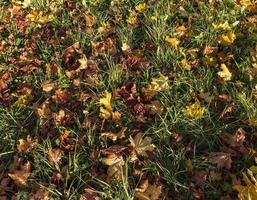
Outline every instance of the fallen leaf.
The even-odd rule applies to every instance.
[[[26,139],[21,139],[17,140],[19,141],[19,144],[17,144],[17,148],[18,152],[23,153],[27,153],[32,151],[32,150],[35,146],[36,144],[37,146],[38,141],[37,139],[33,140],[29,134]]]
[[[118,133],[109,132],[106,132],[100,133],[101,137],[106,137],[112,140],[113,141],[117,141],[115,140],[125,138],[125,132],[127,129],[127,127],[122,128]]]
[[[203,189],[206,183],[208,173],[206,171],[202,170],[200,171],[196,171],[195,175],[192,177],[192,181],[194,182],[196,186],[201,187],[199,188]]]
[[[220,152],[213,152],[215,153],[211,153],[209,157],[209,162],[213,164],[217,164],[217,166],[222,168],[224,167],[229,170],[231,167],[232,162],[231,157],[232,156],[228,153]]]
[[[84,190],[84,194],[81,195],[79,199],[80,200],[101,200],[103,199],[99,196],[98,195],[94,190],[89,188],[85,188]]]
[[[178,49],[179,43],[180,45],[180,40],[174,37],[166,36],[165,40],[169,45],[175,49]]]
[[[242,128],[240,128],[233,134],[231,134],[225,133],[221,135],[222,140],[228,144],[230,146],[234,148],[237,147],[241,147],[243,144],[245,140],[246,136],[245,137],[246,133]]]
[[[223,45],[226,46],[231,45],[234,41],[236,38],[236,36],[234,32],[233,31],[229,31],[228,33],[223,34],[218,37],[218,42]]]
[[[132,147],[136,150],[137,154],[143,156],[147,156],[147,151],[153,151],[155,149],[155,145],[151,144],[152,140],[150,137],[144,137],[144,134],[142,133],[138,133],[134,138],[130,137],[130,140],[129,138]]]
[[[57,164],[60,162],[63,156],[64,152],[60,149],[49,149],[48,152],[48,158],[50,162],[56,165]]]
[[[229,70],[225,64],[221,64],[220,69],[221,67],[221,71],[218,72],[218,74],[219,78],[223,81],[227,81],[231,80],[232,76],[232,74]]]
[[[204,107],[202,107],[199,101],[196,102],[190,105],[186,106],[185,110],[184,111],[185,115],[191,118],[199,119],[202,118],[206,110]]]
[[[27,182],[29,177],[31,174],[31,164],[29,161],[27,162],[23,165],[21,165],[19,170],[15,170],[11,173],[8,173],[8,176],[14,181],[15,185],[16,185],[21,188],[23,188],[27,186]]]
[[[42,86],[43,91],[48,93],[48,92],[52,91],[55,87],[55,83],[48,81],[44,81],[46,82],[43,82],[41,86]]]
[[[159,186],[155,184],[151,185],[148,185],[147,190],[146,188],[145,192],[141,192],[137,191],[135,193],[135,197],[139,200],[158,200],[160,197],[162,193],[162,187],[161,185]]]

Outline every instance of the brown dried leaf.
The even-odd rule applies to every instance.
[[[234,103],[231,103],[227,105],[226,106],[222,112],[219,117],[219,119],[223,118],[226,114],[232,112],[232,111],[234,107]]]
[[[139,200],[158,200],[160,197],[162,193],[162,187],[163,189],[162,185],[158,185],[154,184],[152,185],[148,185],[147,190],[146,188],[145,192],[141,192],[137,191],[135,193],[135,197]]]
[[[28,200],[50,200],[49,194],[50,193],[42,188],[41,188],[36,191],[30,193],[29,198]]]
[[[44,92],[48,92],[47,93],[52,91],[55,87],[55,83],[48,81],[46,81],[42,83],[42,88]]]
[[[23,165],[21,165],[19,170],[15,170],[11,173],[8,173],[8,176],[14,181],[15,185],[16,185],[21,188],[23,188],[27,186],[27,181],[29,177],[31,174],[31,165],[29,161],[27,162]]]
[[[205,185],[207,178],[208,173],[206,171],[202,170],[200,171],[196,171],[195,175],[192,177],[192,181],[194,182],[196,186],[198,186],[203,189]]]
[[[230,169],[231,167],[232,162],[231,158],[231,154],[230,153],[218,152],[213,152],[215,153],[211,153],[209,157],[209,162],[213,164],[217,164],[217,166],[222,168],[225,167],[226,169]]]
[[[103,199],[99,196],[98,195],[95,191],[89,188],[85,188],[84,190],[85,192],[84,194],[80,196],[79,200],[101,200]]]
[[[37,139],[33,140],[30,136],[29,134],[26,139],[21,139],[17,140],[19,141],[19,144],[17,144],[17,148],[18,152],[22,153],[26,153],[31,152],[35,145],[38,144],[38,140]]]
[[[94,16],[90,15],[86,15],[85,18],[86,22],[86,26],[89,27],[91,27],[96,24],[96,18]]]
[[[142,179],[139,184],[137,188],[135,190],[139,192],[143,192],[141,193],[145,192],[149,185],[149,183],[148,179]]]
[[[118,133],[108,132],[106,132],[100,133],[101,137],[106,137],[112,140],[113,141],[117,141],[115,140],[125,138],[125,132],[127,129],[127,127],[123,127]]]
[[[49,149],[48,152],[48,158],[50,162],[54,164],[58,164],[61,160],[63,156],[64,152],[60,149]]]
[[[222,140],[228,144],[229,146],[234,147],[241,147],[243,144],[245,140],[245,136],[246,132],[241,128],[239,128],[234,134],[230,134],[226,133],[221,136]]]

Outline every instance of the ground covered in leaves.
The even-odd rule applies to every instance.
[[[76,0],[0,0],[0,7],[0,199],[43,200],[73,199],[86,200],[115,200],[208,199],[229,200],[234,199],[257,200],[257,98],[257,5],[256,0]]]

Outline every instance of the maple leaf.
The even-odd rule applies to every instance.
[[[215,24],[213,22],[212,26],[214,27],[214,29],[229,30],[231,29],[231,28],[227,21],[223,23]]]
[[[147,151],[153,151],[155,149],[155,145],[150,143],[152,142],[152,139],[149,137],[144,137],[144,134],[142,133],[138,133],[134,138],[130,137],[130,140],[129,138],[132,148],[133,146],[137,153],[137,154],[143,156],[147,156]]]
[[[101,100],[99,101],[101,106],[100,109],[100,117],[105,118],[103,119],[107,119],[111,118],[112,114],[112,109],[111,102],[112,94],[106,91],[105,93],[105,97],[99,99]]]
[[[37,145],[38,141],[37,139],[33,140],[30,136],[29,134],[26,139],[21,139],[17,140],[19,141],[19,144],[17,144],[17,149],[19,153],[24,152],[26,153],[31,152],[35,145]]]
[[[247,186],[239,185],[234,185],[233,188],[235,190],[239,193],[238,194],[239,199],[246,200],[253,200],[257,199],[257,181],[255,177],[254,178],[254,173],[250,170],[248,168],[247,173],[243,173],[243,180],[246,185]]]
[[[138,19],[136,14],[134,13],[130,13],[129,17],[126,19],[126,21],[128,24],[132,26],[136,26],[138,23]]]
[[[112,141],[116,141],[117,139],[121,139],[125,137],[125,132],[127,129],[127,127],[122,128],[118,133],[109,132],[106,132],[100,133],[101,137],[106,137],[112,140]]]
[[[50,200],[49,193],[49,192],[40,187],[41,188],[34,190],[36,191],[32,191],[29,195],[29,200]]]
[[[181,60],[180,65],[182,69],[190,71],[192,68],[192,67],[188,62],[186,58],[185,58]]]
[[[257,125],[257,118],[252,118],[248,120],[248,122],[249,126],[253,126],[256,127]]]
[[[122,159],[118,160],[120,161],[114,163],[114,164],[109,166],[107,170],[107,182],[111,182],[111,180],[118,180],[122,179],[123,171],[123,166],[125,163],[126,162]]]
[[[84,194],[81,195],[79,199],[80,200],[101,200],[103,199],[99,196],[98,195],[95,191],[89,188],[85,188],[84,190]]]
[[[15,185],[16,185],[21,188],[23,188],[27,186],[27,181],[29,177],[31,174],[31,165],[29,161],[27,162],[23,165],[20,166],[21,169],[17,170],[15,170],[11,173],[8,173],[8,176],[14,181]]]
[[[135,197],[139,200],[158,200],[160,197],[162,193],[162,187],[163,186],[154,184],[152,185],[148,185],[147,189],[143,192],[137,191],[135,193]]]
[[[221,67],[221,71],[218,72],[219,79],[220,78],[222,79],[220,80],[227,81],[231,80],[232,76],[232,74],[229,70],[225,64],[221,64],[220,69]]]
[[[186,106],[185,110],[184,111],[185,115],[189,117],[197,119],[202,118],[205,112],[205,108],[201,106],[199,102],[198,101],[190,105]]]
[[[64,153],[61,149],[49,149],[48,152],[48,158],[50,162],[54,164],[58,164],[61,160]]]
[[[236,36],[233,31],[229,31],[228,33],[220,35],[218,38],[218,42],[223,45],[226,46],[231,45],[234,41],[236,38]]]
[[[168,44],[176,49],[178,49],[179,43],[180,45],[180,40],[174,37],[166,36],[165,40]]]
[[[111,110],[112,110],[111,101],[112,94],[106,91],[105,93],[105,97],[104,98],[100,98],[100,105],[103,105],[106,109]]]
[[[163,75],[164,74],[159,73],[159,77],[158,78],[154,78],[152,79],[151,84],[150,84],[145,88],[143,88],[143,93],[144,91],[146,95],[151,97],[152,96],[156,94],[156,93],[161,91],[166,90],[169,88],[168,79],[168,77]]]
[[[230,134],[226,133],[221,136],[224,142],[225,142],[230,145],[228,146],[235,147],[240,147],[242,146],[244,142],[246,137],[245,136],[246,132],[241,128],[239,128],[234,134]]]
[[[226,169],[230,169],[231,167],[232,162],[230,153],[218,152],[213,152],[215,153],[211,153],[209,157],[209,162],[213,164],[217,164],[217,166],[222,168],[225,167]]]
[[[140,13],[141,13],[147,10],[147,6],[146,3],[141,3],[135,6],[135,10]]]

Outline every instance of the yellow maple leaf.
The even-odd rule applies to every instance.
[[[256,11],[257,7],[257,2],[254,0],[240,0],[240,5],[251,11]]]
[[[236,37],[235,33],[233,31],[229,31],[228,33],[223,34],[218,37],[218,42],[223,45],[226,46],[230,45],[235,41]]]
[[[251,126],[257,126],[257,119],[253,118],[248,120],[248,124]]]
[[[227,30],[231,30],[231,28],[227,21],[223,23],[214,24],[214,22],[212,25],[214,28],[215,29]]]
[[[179,43],[180,45],[180,40],[174,37],[166,36],[165,40],[168,44],[176,49],[178,49]]]
[[[147,6],[146,3],[141,3],[135,6],[135,10],[140,13],[141,13],[147,10]]]
[[[100,99],[100,106],[101,104],[100,111],[100,116],[105,119],[109,119],[112,115],[112,109],[111,102],[112,94],[106,91],[105,93],[105,97],[101,98]]]
[[[138,23],[138,20],[137,15],[133,14],[130,14],[128,18],[127,17],[126,21],[129,25],[134,26]]]
[[[108,32],[111,28],[111,24],[108,22],[102,22],[100,27],[98,29],[99,32],[104,34]]]
[[[247,172],[248,173],[243,173],[243,180],[246,185],[235,185],[234,184],[233,189],[236,190],[239,194],[240,199],[245,200],[253,200],[257,199],[257,181],[255,177],[254,176],[255,173],[252,171],[248,169]]]
[[[221,71],[218,72],[218,73],[219,79],[220,77],[223,81],[227,81],[231,80],[232,76],[232,74],[229,70],[225,64],[221,64],[220,69],[221,67]]]
[[[180,64],[181,68],[187,70],[191,70],[192,68],[192,67],[188,62],[186,58],[185,58],[181,60]]]
[[[159,77],[157,78],[153,78],[151,82],[152,83],[148,85],[144,90],[144,91],[150,95],[154,95],[157,91],[158,92],[165,90],[169,88],[168,79],[168,77],[163,75],[162,73],[159,73]]]
[[[26,15],[26,19],[29,21],[34,22],[41,24],[43,24],[53,21],[55,17],[54,16],[53,14],[47,14],[43,15],[45,14],[41,11],[33,10],[32,12]]]
[[[202,118],[205,112],[205,108],[201,106],[199,102],[198,101],[193,104],[186,106],[185,110],[184,111],[185,115],[189,117],[197,119]]]

